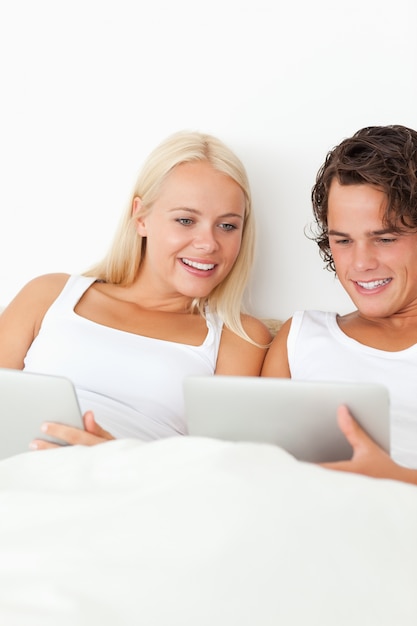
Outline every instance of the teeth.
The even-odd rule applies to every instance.
[[[380,280],[368,282],[363,282],[357,281],[357,284],[361,287],[368,290],[371,290],[378,287],[383,285],[389,283],[391,279],[387,278],[387,279]]]
[[[206,271],[212,269],[216,266],[213,264],[205,264],[191,261],[187,259],[183,258],[182,260],[184,264],[197,269]]]

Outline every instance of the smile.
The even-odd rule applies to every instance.
[[[390,278],[385,278],[387,279],[378,280],[367,282],[356,281],[356,282],[360,287],[365,289],[368,290],[372,290],[389,283],[392,279]]]
[[[210,264],[194,262],[185,258],[181,258],[182,262],[188,266],[199,270],[208,271],[214,269],[215,265],[216,264]]]

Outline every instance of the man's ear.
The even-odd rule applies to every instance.
[[[147,234],[145,222],[145,217],[143,209],[143,204],[141,199],[139,196],[135,196],[133,200],[132,207],[132,215],[135,219],[137,233],[141,236],[146,236]]]

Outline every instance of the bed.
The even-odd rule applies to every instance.
[[[306,626],[417,626],[417,486],[329,471],[314,465],[299,462],[283,450],[268,444],[236,443],[191,437],[175,437],[149,443],[129,439],[113,441],[90,448],[78,446],[22,454],[0,462],[0,620],[1,626]],[[268,324],[274,333],[280,324],[270,319]]]
[[[235,443],[190,437],[175,437],[147,444],[126,438],[90,448],[77,446],[40,452],[28,452],[0,462],[0,623],[5,626],[127,626],[139,624],[149,626],[348,626],[415,626],[417,622],[417,488],[409,485],[328,471],[320,467],[299,462],[279,448],[267,444]]]

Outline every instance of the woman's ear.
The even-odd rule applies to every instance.
[[[143,204],[141,199],[139,196],[135,196],[133,200],[132,207],[132,215],[135,219],[137,233],[141,236],[145,236],[147,235],[145,223],[145,217],[143,209]]]

